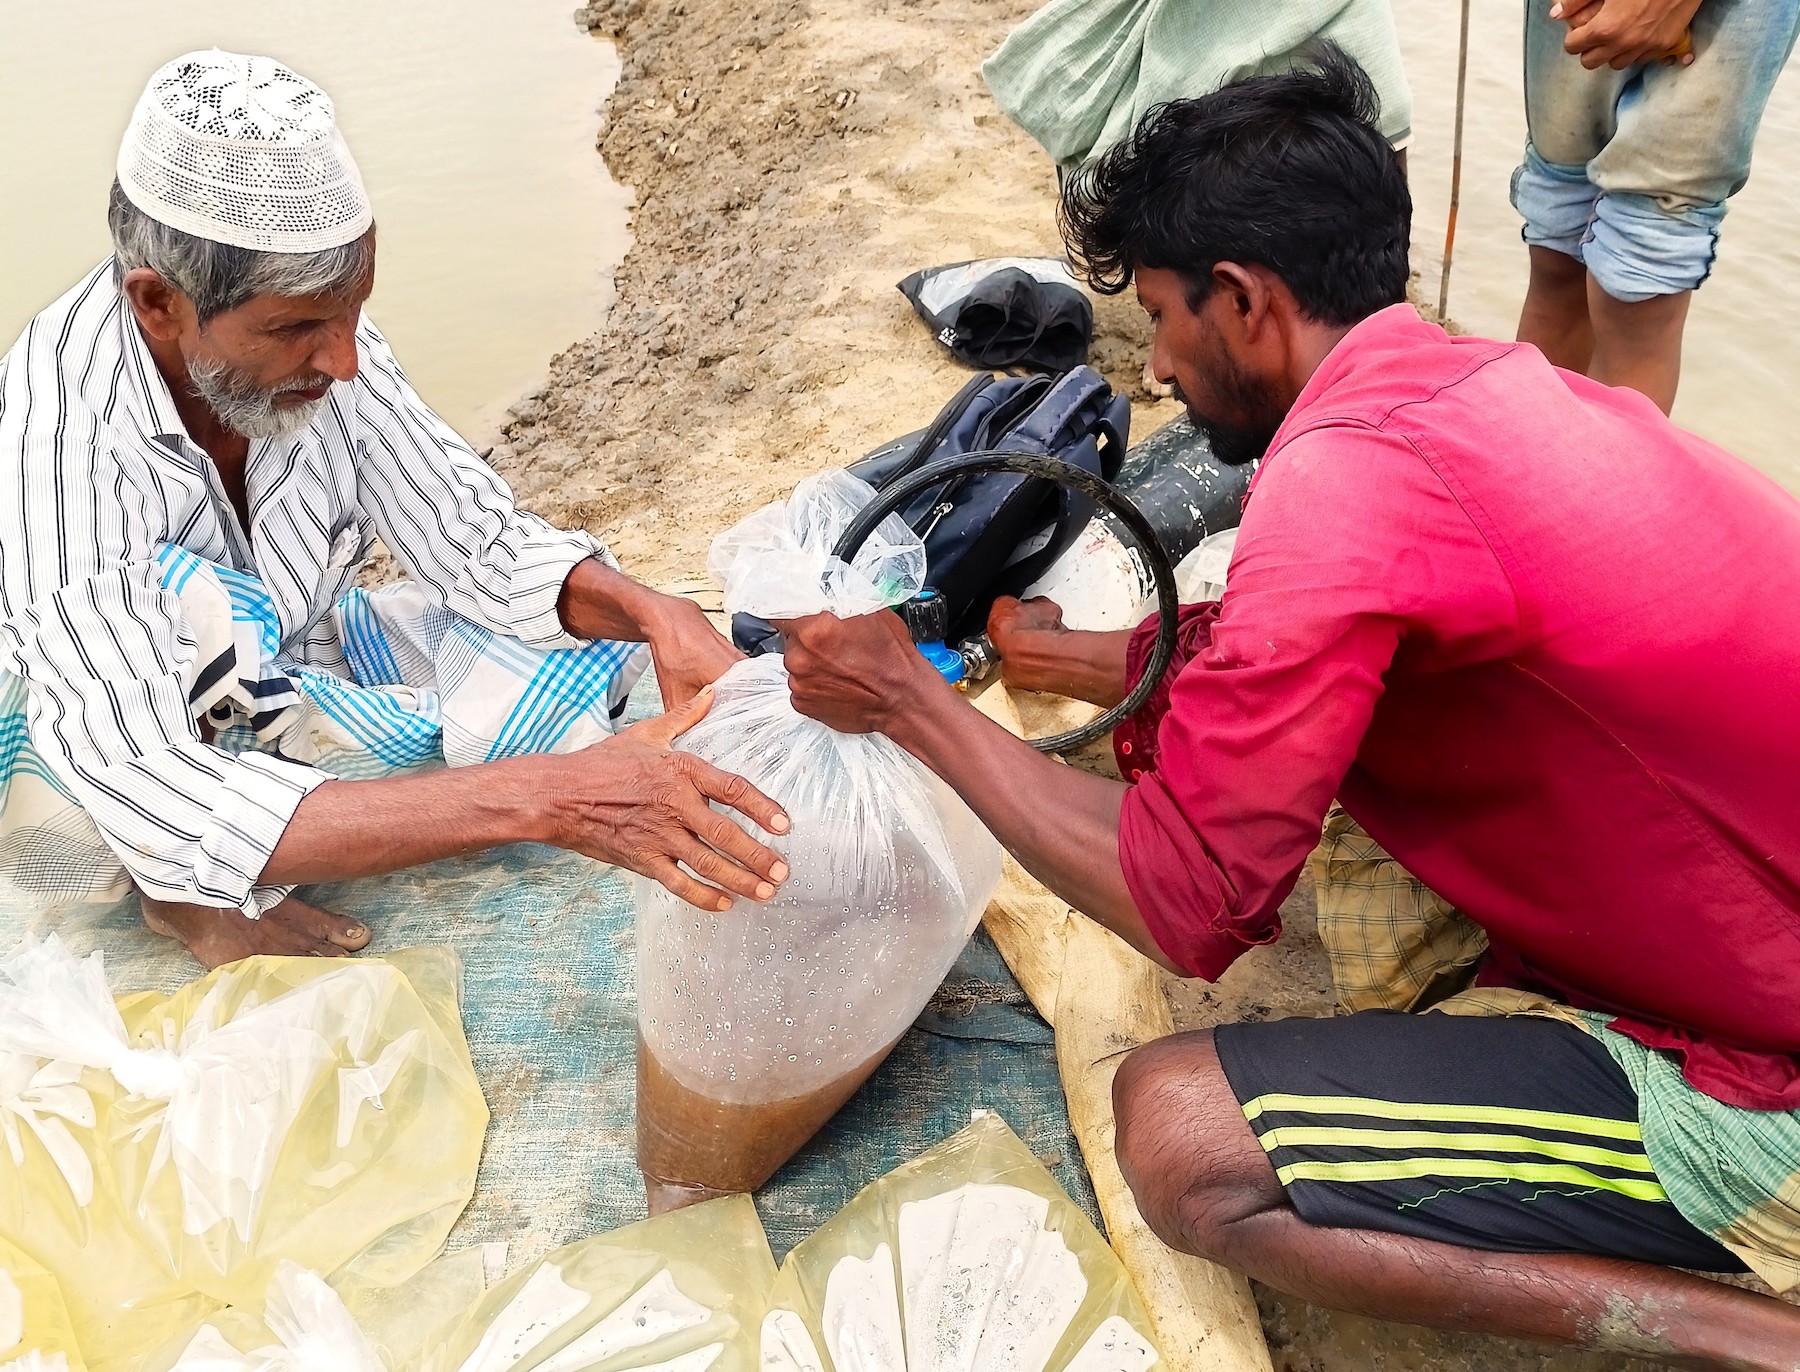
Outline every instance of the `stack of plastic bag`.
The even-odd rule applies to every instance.
[[[60,1287],[44,1268],[11,1245],[0,1241],[0,1372],[84,1372],[85,1367]]]
[[[34,1256],[62,1283],[87,1362],[103,1372],[223,1303],[260,1302],[280,1260],[391,1284],[413,1274],[434,1256],[473,1191],[487,1113],[460,1028],[457,963],[449,950],[413,950],[386,960],[249,959],[218,970],[172,996],[148,994],[113,1002],[99,953],[77,960],[53,937],[0,963],[0,1071],[9,1072],[10,1097],[0,1101],[8,1148],[0,1154],[0,1234]]]
[[[990,1116],[877,1182],[791,1254],[778,1276],[752,1202],[743,1194],[694,1206],[558,1249],[481,1295],[482,1253],[473,1249],[440,1260],[391,1291],[282,1263],[256,1303],[210,1315],[131,1368],[137,1372],[1148,1372],[1158,1361],[1143,1310],[1122,1268],[1104,1241],[1017,1138]]]
[[[1159,1361],[1146,1314],[1124,1268],[1103,1238],[1023,1144],[997,1117],[990,1115],[876,1182],[787,1257],[761,1331],[762,1372],[1145,1372]]]
[[[552,1253],[495,1288],[459,1324],[435,1340],[435,1349],[420,1362],[422,1372],[758,1372],[758,1322],[766,1307],[776,1269],[750,1199],[737,1196],[697,1206],[567,1246]]]
[[[959,798],[891,740],[879,735],[844,735],[794,712],[782,659],[766,655],[737,663],[719,680],[709,713],[676,745],[752,782],[781,805],[793,823],[789,834],[771,841],[789,865],[790,877],[766,906],[741,901],[723,915],[695,910],[647,879],[638,881],[638,1157],[653,1214],[697,1198],[757,1188],[822,1125],[877,1066],[928,1001],[972,932],[998,880],[1001,850]],[[804,480],[787,502],[760,510],[718,538],[708,560],[730,610],[779,620],[826,611],[846,617],[879,611],[916,595],[925,573],[923,544],[903,520],[890,516],[849,565],[830,555],[835,541],[874,493],[865,482],[837,470]]]

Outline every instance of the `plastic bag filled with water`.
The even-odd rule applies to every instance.
[[[638,1154],[652,1213],[721,1193],[754,1190],[806,1142],[876,1068],[933,994],[971,934],[999,878],[1000,848],[959,797],[884,735],[844,735],[794,712],[782,659],[767,655],[738,663],[719,680],[709,713],[675,745],[748,780],[783,807],[793,827],[772,843],[790,867],[790,876],[768,904],[739,901],[725,914],[697,910],[646,878],[638,881]],[[886,520],[849,566],[829,555],[835,540],[873,493],[867,484],[836,470],[802,482],[788,502],[762,509],[719,538],[708,564],[726,589],[726,608],[780,619],[827,611],[848,617],[902,602],[918,592],[924,573],[923,548],[897,516]]]

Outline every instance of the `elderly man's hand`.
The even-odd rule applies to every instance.
[[[923,691],[947,687],[938,672],[918,652],[903,621],[895,613],[881,612],[841,620],[827,613],[779,624],[795,710],[844,733],[891,732],[895,719]]]
[[[691,602],[678,597],[666,597],[645,628],[665,709],[672,710],[687,703],[703,688],[713,683],[730,667],[745,656],[715,628],[704,612]]]
[[[1568,24],[1563,47],[1590,69],[1608,66],[1621,70],[1641,63],[1663,61],[1691,64],[1694,59],[1689,31],[1690,22],[1699,8],[1700,0],[1560,0],[1551,6],[1551,16]]]
[[[780,857],[707,802],[716,801],[740,812],[771,833],[786,834],[790,822],[774,802],[741,777],[724,772],[689,754],[671,751],[672,740],[699,721],[710,706],[713,693],[704,690],[685,705],[627,729],[615,737],[575,753],[543,760],[551,768],[552,810],[557,817],[549,842],[648,876],[698,908],[722,912],[732,905],[726,890],[757,900],[769,900],[789,872]]]

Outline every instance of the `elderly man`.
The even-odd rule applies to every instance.
[[[1350,1016],[1231,1025],[1146,1046],[1116,1078],[1119,1159],[1147,1218],[1167,1240],[1319,1303],[1412,1323],[1630,1350],[1687,1366],[1793,1371],[1800,1356],[1800,1309],[1675,1269],[1756,1270],[1785,1287],[1800,1281],[1800,718],[1800,503],[1739,461],[1673,426],[1644,396],[1553,368],[1530,346],[1447,336],[1405,305],[1410,200],[1360,71],[1327,53],[1319,70],[1254,78],[1158,111],[1065,189],[1070,248],[1102,290],[1135,286],[1155,325],[1154,358],[1226,461],[1261,459],[1222,602],[1186,609],[1175,673],[1114,742],[1128,785],[1057,766],[985,719],[938,679],[891,614],[784,626],[796,707],[841,729],[882,729],[945,778],[1043,882],[1169,968],[1209,979],[1279,933],[1278,914],[1338,797],[1321,856],[1320,927]],[[1000,605],[991,627],[1013,680],[1115,702],[1146,657],[1152,628],[1104,636],[1062,630],[1052,606]]]
[[[180,57],[153,75],[124,138],[109,209],[114,255],[33,320],[0,367],[0,714],[0,874],[12,891],[50,902],[137,886],[146,921],[212,965],[256,953],[343,954],[368,942],[365,927],[292,898],[292,885],[369,875],[514,841],[547,842],[644,872],[709,910],[771,895],[786,871],[775,855],[707,803],[717,799],[778,833],[787,820],[750,786],[667,749],[671,736],[705,710],[705,687],[738,656],[695,607],[629,581],[599,543],[518,510],[506,485],[416,396],[363,306],[373,286],[376,248],[371,206],[323,91],[270,59],[211,51]],[[672,714],[611,738],[611,727],[649,656]],[[377,538],[415,580],[370,594],[352,584]]]

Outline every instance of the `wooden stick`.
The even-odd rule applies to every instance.
[[[1439,322],[1446,323],[1448,319],[1447,307],[1454,243],[1459,206],[1464,134],[1464,121],[1471,9],[1470,0],[1462,0],[1456,101],[1454,122],[1452,175],[1438,304]]]
[[[1119,939],[1060,901],[1008,856],[1000,887],[983,921],[1026,994],[1055,1031],[1059,1066],[1070,1116],[1114,1249],[1131,1275],[1151,1319],[1167,1372],[1271,1372],[1272,1364],[1248,1281],[1230,1269],[1169,1249],[1147,1227],[1117,1166],[1111,1080],[1130,1049],[1174,1032],[1160,970]],[[1022,733],[1018,713],[1003,685],[994,684],[975,701],[978,708],[1015,733]]]

